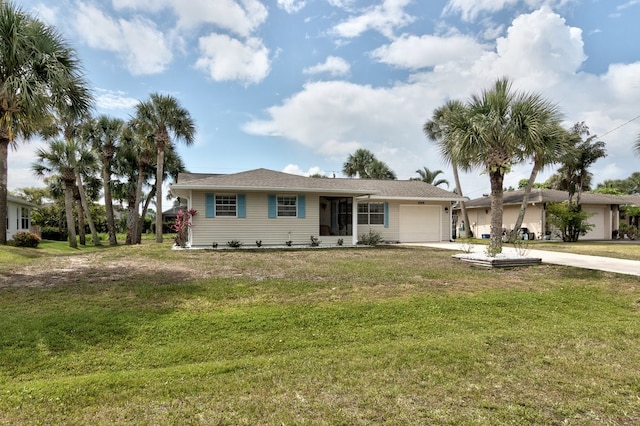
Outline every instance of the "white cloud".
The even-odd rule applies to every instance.
[[[302,170],[298,165],[294,164],[288,164],[283,170],[283,172],[296,175],[303,176],[319,175],[324,176],[328,174],[319,167],[312,167],[307,171]]]
[[[139,102],[136,98],[127,97],[125,93],[121,91],[115,91],[97,88],[96,90],[98,94],[96,97],[96,101],[98,109],[113,110],[129,110],[134,108]]]
[[[384,0],[381,5],[373,6],[368,8],[361,14],[350,18],[333,27],[332,33],[343,38],[354,38],[359,36],[365,32],[371,30],[377,31],[389,38],[393,38],[395,29],[404,27],[416,19],[403,10],[412,1],[408,0]]]
[[[37,17],[47,24],[56,26],[58,22],[58,15],[59,9],[55,7],[51,7],[45,4],[39,3],[34,8]]]
[[[8,159],[9,169],[7,186],[9,190],[14,190],[18,188],[29,187],[44,187],[45,185],[40,178],[36,177],[31,168],[36,159],[36,150],[40,148],[46,148],[47,144],[38,138],[34,140],[26,142],[19,142],[16,150],[9,148]]]
[[[277,3],[280,8],[284,9],[287,13],[291,14],[295,13],[304,8],[306,4],[306,0],[277,0]]]
[[[442,37],[427,35],[419,36],[405,35],[386,45],[382,46],[371,52],[371,56],[380,62],[403,68],[414,69],[426,68],[453,61],[459,61],[463,58],[471,63],[483,54],[485,48],[469,36],[456,35],[447,37]]]
[[[212,34],[199,39],[200,56],[195,65],[195,67],[208,73],[213,80],[220,81],[237,80],[248,84],[260,82],[267,76],[270,70],[269,50],[265,47],[260,39],[252,37],[243,42],[223,34]]]
[[[167,8],[171,9],[177,17],[179,27],[193,28],[203,24],[211,24],[244,37],[251,35],[268,18],[268,10],[259,0],[242,0],[238,1],[230,0],[191,0],[187,1],[179,0],[158,0],[142,2],[138,0],[113,0],[114,8],[119,9],[127,9],[151,12],[157,12]]]
[[[533,10],[541,6],[546,5],[556,9],[576,0],[449,0],[444,10],[444,14],[453,13],[459,13],[464,21],[475,21],[478,16],[485,13],[494,13],[507,8],[512,8],[518,6],[523,3],[527,6],[529,10]]]
[[[341,76],[346,75],[350,72],[350,67],[349,63],[342,58],[333,56],[329,56],[324,63],[320,63],[310,67],[308,67],[303,70],[303,73],[307,74],[311,74],[328,73],[332,76]]]
[[[95,6],[79,3],[76,11],[74,24],[77,31],[84,40],[90,47],[114,52],[123,60],[127,69],[134,75],[161,73],[171,61],[173,56],[169,41],[156,27],[153,22],[141,17],[136,17],[132,20],[116,19],[111,18]]]

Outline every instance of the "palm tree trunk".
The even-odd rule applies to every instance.
[[[156,243],[163,243],[162,214],[162,187],[164,172],[164,149],[163,144],[158,143],[157,163],[156,174],[156,216],[155,220],[156,234]]]
[[[86,194],[80,173],[76,169],[75,173],[76,177],[76,183],[79,192],[81,204],[89,226],[92,237],[93,244],[97,246],[101,245],[98,233],[92,218],[87,199]]]
[[[522,226],[528,203],[534,182],[540,169],[538,162],[534,162],[534,165],[531,172],[529,180],[526,185],[524,190],[523,199],[521,203],[519,214],[515,224],[513,232],[509,236],[509,242],[513,244],[518,236],[518,231]]]
[[[112,195],[111,192],[109,167],[110,161],[107,157],[103,162],[102,173],[104,191],[105,205],[107,220],[107,225],[109,237],[109,244],[113,246],[117,245],[116,229],[114,216]]]
[[[132,244],[138,244],[141,242],[138,238],[140,226],[139,219],[140,219],[139,210],[140,205],[142,196],[142,191],[144,180],[144,168],[141,163],[139,168],[137,181],[136,186],[136,191],[135,200],[133,208],[131,212],[132,214],[130,224],[131,228]]]
[[[73,212],[73,205],[74,201],[73,190],[73,181],[64,181],[65,206],[65,210],[68,236],[69,246],[73,248],[78,248],[78,244],[77,239],[75,228],[75,224]]]
[[[78,198],[76,203],[78,222],[78,229],[79,243],[84,246],[86,245],[86,239],[85,224],[84,217],[85,219],[84,210],[81,202]]]
[[[470,230],[471,224],[469,221],[467,209],[464,201],[460,201],[460,205],[462,213],[466,226],[464,235],[461,235],[462,238],[466,238],[468,235],[468,230]],[[463,198],[463,194],[461,186],[459,177],[459,173],[457,165],[453,160],[452,164],[455,184],[458,191],[458,195]]]
[[[6,225],[8,213],[7,206],[7,199],[8,191],[7,187],[8,175],[8,151],[9,139],[6,135],[4,129],[0,131],[0,222],[1,226],[0,237],[0,245],[6,245],[7,241]]]
[[[491,217],[490,244],[488,250],[489,255],[494,256],[502,252],[503,200],[503,186],[504,176],[500,170],[489,171],[491,187]]]
[[[138,243],[142,242],[141,241],[141,235],[144,228],[144,219],[146,216],[148,209],[149,206],[155,194],[155,189],[152,189],[149,193],[145,199],[145,201],[142,210],[142,215],[139,221],[139,226],[137,238]]]

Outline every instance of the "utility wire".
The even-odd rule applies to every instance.
[[[637,116],[618,126],[610,130],[603,134],[598,136],[598,138],[602,138],[607,135],[634,121],[640,118],[640,115]]]

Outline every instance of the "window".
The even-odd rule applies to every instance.
[[[236,217],[237,213],[237,199],[236,195],[215,195],[215,215],[221,217]]]
[[[297,196],[282,196],[278,195],[277,198],[277,217],[297,217]]]
[[[21,229],[29,229],[29,209],[24,207],[22,208],[21,209]]]
[[[362,203],[358,205],[358,224],[365,225],[382,225],[385,223],[384,218],[384,203]]]

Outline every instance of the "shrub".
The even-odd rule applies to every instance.
[[[595,226],[587,222],[588,218],[594,214],[583,211],[580,205],[564,203],[550,203],[547,207],[547,211],[549,215],[548,222],[560,231],[564,242],[576,242],[580,236],[583,236]]]
[[[61,231],[55,227],[43,227],[41,231],[42,239],[54,241],[65,241],[68,239],[68,235],[66,231]]]
[[[381,233],[370,229],[369,230],[368,234],[363,234],[359,235],[358,244],[373,246],[377,245],[383,241],[383,237]]]
[[[29,247],[33,248],[37,247],[41,239],[36,234],[29,232],[17,232],[13,237],[15,247]]]
[[[344,239],[343,238],[339,238],[337,241],[337,245],[339,246],[343,246],[344,242]]]
[[[317,237],[311,236],[310,239],[310,244],[312,247],[316,247],[320,245],[321,241]]]
[[[240,240],[232,240],[227,242],[227,246],[233,248],[238,248],[242,246],[242,242],[238,241]]]

